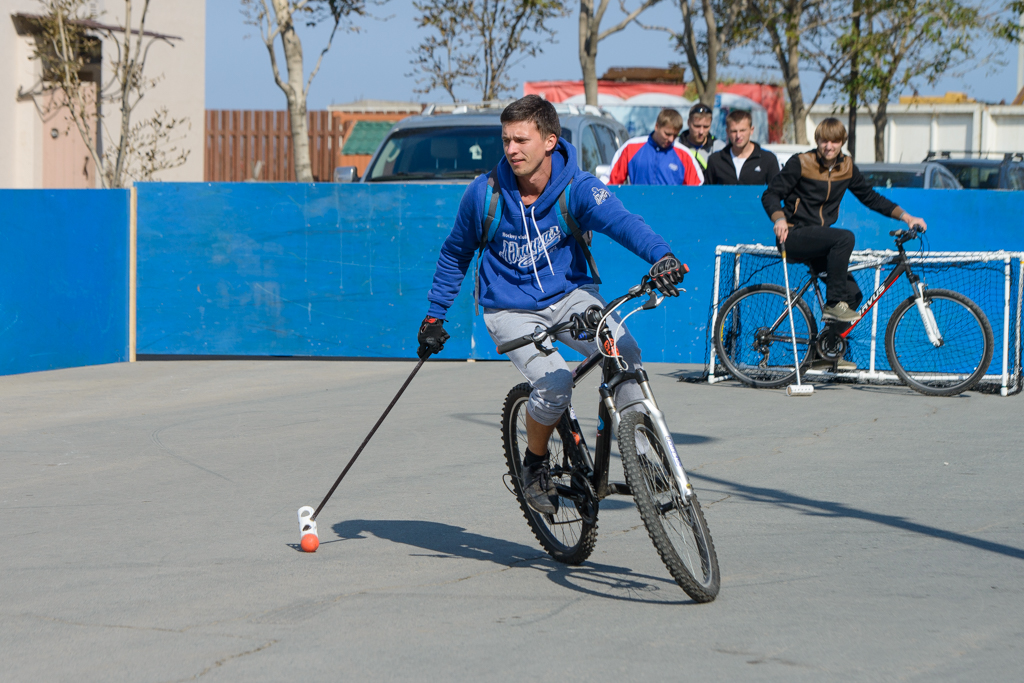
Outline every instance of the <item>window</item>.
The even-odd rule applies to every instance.
[[[863,175],[872,186],[889,188],[895,187],[924,188],[924,171],[862,171]]]
[[[932,168],[931,173],[931,178],[930,187],[933,189],[956,189],[955,179],[949,176],[940,168]]]
[[[596,133],[598,144],[600,148],[603,164],[611,164],[613,158],[618,148],[617,139],[612,129],[606,126],[597,124],[593,126]]]
[[[1015,190],[1024,190],[1024,166],[1020,165],[1014,165],[1009,167],[1008,172],[1008,189]]]
[[[581,161],[581,167],[586,171],[593,174],[596,170],[597,165],[603,164],[600,151],[594,131],[594,126],[588,125],[583,128],[581,136],[582,140],[580,145]]]
[[[396,131],[388,140],[370,172],[367,181],[388,181],[418,179],[471,179],[492,169],[499,161],[503,153],[500,126],[477,126],[473,127],[437,128],[416,128]]]
[[[999,189],[999,174],[1000,168],[998,164],[982,164],[958,163],[956,164],[946,164],[949,169],[957,178],[963,187],[967,189]]]

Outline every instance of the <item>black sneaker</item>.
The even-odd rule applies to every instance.
[[[527,503],[534,510],[542,514],[553,515],[558,511],[558,494],[550,475],[549,462],[545,459],[531,466],[524,464],[522,470],[522,479],[523,493]]]

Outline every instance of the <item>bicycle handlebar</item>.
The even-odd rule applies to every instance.
[[[657,298],[655,285],[648,275],[644,275],[639,284],[632,287],[627,293],[609,302],[604,308],[599,310],[599,315],[588,315],[592,309],[587,310],[583,315],[573,314],[569,320],[545,329],[538,327],[533,334],[507,341],[497,346],[497,353],[502,354],[534,343],[543,353],[541,345],[545,340],[555,337],[562,332],[573,329],[576,336],[595,332],[601,320],[616,308],[626,301],[646,295],[650,296],[649,301],[644,303],[642,309],[649,310],[655,308],[660,302]],[[598,311],[596,305],[592,310]]]
[[[897,238],[896,240],[897,244],[902,244],[906,242],[917,238],[922,231],[916,227],[912,227],[908,229],[900,229],[889,232],[889,235]]]

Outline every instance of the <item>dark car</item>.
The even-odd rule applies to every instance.
[[[429,113],[404,119],[394,125],[373,155],[360,182],[467,182],[493,168],[503,155],[501,136],[500,108],[474,109],[458,108],[455,113],[434,115]],[[562,137],[576,146],[580,168],[594,174],[598,166],[610,164],[615,152],[626,138],[627,132],[621,124],[592,107],[581,108],[555,104],[562,128]],[[339,180],[354,179],[354,172],[338,168],[334,176]]]
[[[857,167],[863,176],[875,187],[892,187],[934,189],[962,189],[960,184],[952,173],[940,164],[932,162],[917,164],[889,163],[873,163],[857,164]]]
[[[1000,158],[991,158],[992,155],[979,155],[975,157],[966,154],[961,158],[954,158],[950,152],[929,153],[927,160],[941,164],[955,175],[962,186],[967,189],[1014,190],[1024,190],[1024,153],[1003,153]]]

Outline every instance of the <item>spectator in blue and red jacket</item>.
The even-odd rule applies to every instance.
[[[687,149],[677,141],[683,123],[681,115],[675,109],[664,109],[659,113],[654,130],[649,136],[629,139],[616,153],[612,162],[612,170],[609,177],[609,184],[659,185],[702,185],[704,181],[703,172]]]

